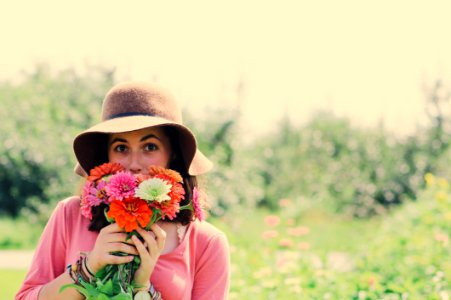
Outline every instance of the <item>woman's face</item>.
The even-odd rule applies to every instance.
[[[148,174],[148,167],[151,165],[155,165],[168,168],[172,152],[170,140],[162,128],[143,128],[145,129],[122,133],[114,133],[109,136],[108,147],[108,156],[109,162],[119,163],[127,170],[135,174]]]

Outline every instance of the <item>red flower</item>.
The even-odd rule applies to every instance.
[[[138,198],[132,197],[127,197],[123,201],[117,200],[111,202],[109,210],[107,214],[108,218],[114,219],[121,228],[125,228],[125,232],[130,232],[138,228],[138,224],[143,228],[147,226],[151,219],[152,211],[149,207],[146,201]]]
[[[105,176],[110,175],[112,175],[118,172],[123,170],[123,166],[117,163],[105,163],[103,164],[92,169],[91,168],[90,174],[87,179],[94,182],[100,179]]]
[[[171,200],[164,201],[160,203],[156,201],[149,202],[149,206],[160,211],[161,213],[161,217],[163,220],[167,218],[171,220],[176,217],[177,214],[180,210],[180,203],[183,198],[184,200],[185,191],[182,185],[183,179],[181,175],[176,171],[157,166],[151,166],[148,168],[149,174],[147,175],[138,175],[137,180],[138,184],[148,179],[153,178],[158,178],[163,180],[172,185],[170,192],[168,194]]]
[[[181,175],[176,171],[157,166],[151,166],[148,168],[149,174],[152,177],[156,177],[163,178],[158,176],[159,175],[165,175],[166,178],[170,178],[170,181],[181,183],[183,182],[183,179]]]

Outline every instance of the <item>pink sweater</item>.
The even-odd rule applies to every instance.
[[[228,294],[230,269],[229,262],[229,251],[227,239],[223,233],[205,221],[196,221],[191,223],[181,244],[171,252],[160,256],[151,277],[151,281],[159,292],[160,291],[164,300],[174,299],[178,300],[192,299],[197,300],[206,299],[210,300],[227,299]],[[74,262],[78,259],[80,251],[89,251],[93,248],[98,233],[87,230],[89,221],[81,216],[80,209],[79,197],[72,197],[58,203],[45,228],[35,252],[30,269],[21,288],[16,295],[16,299],[37,299],[41,287],[66,271],[66,266]]]

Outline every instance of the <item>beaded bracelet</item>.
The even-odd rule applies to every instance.
[[[87,256],[84,256],[83,259],[83,265],[88,273],[90,273],[88,274],[92,276],[90,277],[95,277],[95,275],[91,269],[89,268],[88,263]]]
[[[86,274],[84,269],[86,269],[91,276],[92,272],[88,269],[86,262],[86,256],[80,256],[80,257],[76,262],[76,264],[70,264],[67,266],[67,270],[69,275],[75,284],[79,285],[83,282],[87,283],[91,281],[91,280],[90,276]],[[85,268],[82,267],[84,266]]]

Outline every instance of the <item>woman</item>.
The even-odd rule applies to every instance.
[[[229,283],[229,260],[228,243],[224,234],[205,221],[194,221],[191,210],[183,210],[171,221],[160,221],[153,225],[150,231],[138,230],[144,241],[137,239],[126,240],[126,233],[116,224],[109,224],[105,219],[101,205],[93,210],[93,219],[89,221],[80,214],[80,196],[74,196],[59,202],[46,226],[36,250],[30,269],[15,299],[83,299],[82,295],[72,288],[59,291],[63,285],[74,283],[66,267],[76,262],[82,251],[87,253],[84,268],[94,273],[109,264],[123,264],[131,261],[138,254],[142,262],[134,277],[135,284],[144,287],[134,291],[145,299],[156,299],[160,296],[164,299],[227,299]],[[196,176],[208,172],[213,164],[197,149],[195,137],[187,127],[182,124],[181,112],[171,95],[160,87],[143,83],[129,82],[114,86],[105,97],[102,108],[102,122],[79,134],[74,141],[74,150],[78,163],[75,170],[77,174],[85,176],[92,168],[105,162],[118,162],[127,170],[136,174],[146,174],[149,164],[174,169],[182,175],[186,193],[181,205],[188,204],[197,185]],[[116,251],[125,252],[127,256],[116,256],[109,254]]]

